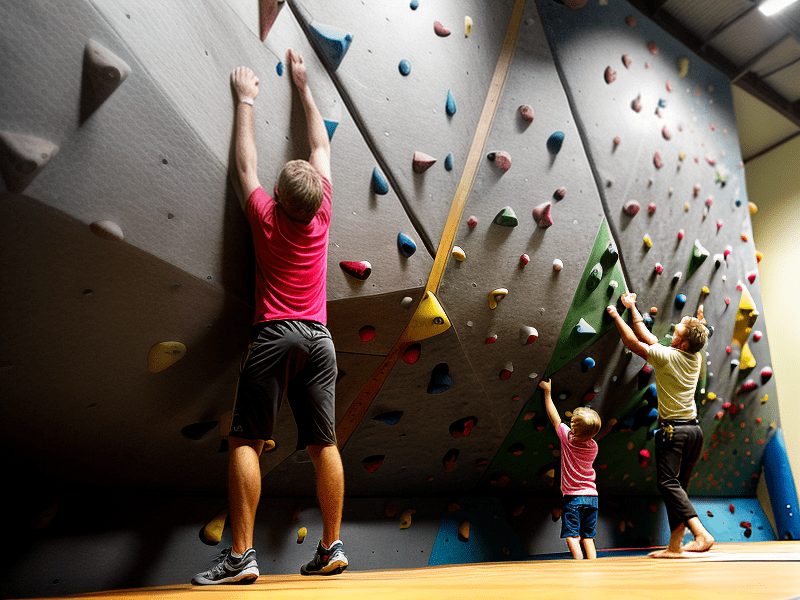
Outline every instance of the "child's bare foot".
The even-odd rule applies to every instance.
[[[682,551],[697,552],[706,552],[713,546],[715,539],[710,535],[700,536],[685,544],[681,548]]]

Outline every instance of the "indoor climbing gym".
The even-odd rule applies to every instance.
[[[0,386],[6,546],[0,598],[172,599],[210,592],[220,598],[436,600],[473,598],[800,599],[800,373],[795,341],[800,339],[800,0],[1,0],[0,7]]]

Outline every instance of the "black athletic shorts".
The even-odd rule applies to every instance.
[[[298,432],[297,450],[303,449],[308,445],[335,445],[335,387],[337,375],[336,356],[331,334],[325,326],[317,322],[296,320],[277,320],[254,324],[252,339],[242,363],[235,399],[230,436],[252,440],[271,440],[284,393],[288,399],[293,412]]]

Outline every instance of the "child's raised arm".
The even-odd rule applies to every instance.
[[[544,380],[544,379],[539,382],[539,388],[543,390],[544,403],[547,414],[553,426],[557,429],[561,423],[561,418],[552,400],[551,393],[551,383],[550,379]]]

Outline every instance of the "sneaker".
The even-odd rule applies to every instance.
[[[238,559],[231,556],[231,548],[222,551],[217,558],[217,563],[207,571],[199,573],[192,578],[191,583],[195,585],[240,584],[249,584],[255,582],[259,575],[255,549],[251,548],[246,551],[242,557]]]
[[[302,566],[300,571],[302,575],[332,575],[339,574],[348,567],[348,560],[343,551],[343,544],[339,539],[332,544],[330,549],[325,549],[320,540],[314,558],[309,562]]]

